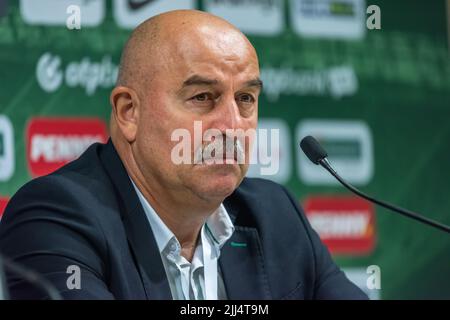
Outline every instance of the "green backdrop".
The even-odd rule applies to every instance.
[[[259,54],[262,69],[292,70],[318,74],[334,66],[350,66],[357,77],[357,91],[346,96],[337,97],[324,90],[305,89],[285,82],[275,88],[266,74],[266,91],[260,98],[260,118],[280,118],[288,124],[291,141],[291,176],[284,184],[301,200],[311,195],[348,193],[337,185],[308,185],[301,180],[297,171],[297,146],[295,128],[304,119],[362,120],[369,126],[373,140],[373,175],[369,182],[360,187],[363,191],[425,214],[429,217],[450,224],[450,63],[447,36],[445,1],[386,0],[367,3],[381,7],[382,30],[368,30],[361,41],[347,41],[336,39],[303,39],[292,30],[288,12],[290,8],[286,0],[286,28],[279,36],[249,36]],[[105,72],[114,72],[108,67],[118,63],[120,52],[129,32],[117,27],[112,14],[112,5],[108,2],[105,20],[98,27],[69,32],[65,27],[31,26],[22,21],[17,1],[10,1],[8,15],[0,19],[0,115],[6,115],[13,123],[15,146],[15,171],[10,180],[0,182],[0,195],[11,196],[23,184],[31,178],[27,165],[25,146],[25,130],[28,119],[37,116],[95,116],[107,120],[109,115],[109,95],[112,81],[106,74],[103,82],[90,91],[80,86],[70,87],[66,84],[50,94],[41,89],[36,79],[36,63],[45,52],[60,56],[64,65],[72,61],[81,62],[84,56],[95,62],[104,60]],[[336,260],[343,268],[379,265],[382,273],[381,299],[450,298],[450,236],[378,208],[376,212],[376,248],[369,256],[337,256]],[[92,73],[85,76],[92,81]]]

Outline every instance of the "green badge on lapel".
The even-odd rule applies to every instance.
[[[233,247],[247,247],[247,243],[232,242],[229,244]]]

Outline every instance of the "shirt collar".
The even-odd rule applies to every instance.
[[[221,203],[218,209],[209,216],[204,226],[206,232],[211,239],[215,246],[221,248],[225,243],[232,235],[235,229],[233,224],[223,204]]]
[[[235,228],[223,204],[221,203],[218,209],[211,214],[206,221],[205,225],[202,228],[202,232],[206,231],[207,236],[217,249],[220,249],[232,235]],[[176,240],[176,238],[172,231],[168,228],[134,183],[130,177],[130,179],[135,189],[151,227],[160,253],[162,253],[170,242],[174,243],[179,241],[173,241],[172,239]]]
[[[143,207],[145,213],[150,224],[160,253],[164,250],[171,240],[171,239],[175,237],[171,230],[168,228],[143,195],[134,183],[130,178],[135,189],[139,199]]]

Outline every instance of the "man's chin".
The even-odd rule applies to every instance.
[[[196,183],[198,192],[205,198],[212,200],[222,200],[234,192],[234,191],[240,183],[243,178],[235,172],[230,172],[226,173],[222,172],[218,172],[215,174],[201,175],[196,177],[197,183]]]
[[[240,184],[246,171],[246,166],[235,163],[236,164],[206,164],[196,165],[192,173],[191,180],[193,183],[195,180],[195,189],[206,198],[219,200],[221,201],[232,193]]]

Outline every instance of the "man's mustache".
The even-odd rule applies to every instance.
[[[240,164],[245,164],[245,149],[242,143],[239,138],[233,137],[229,137],[224,135],[222,138],[218,137],[215,138],[214,141],[204,144],[196,150],[194,157],[194,163],[201,163],[205,161],[212,162],[222,163],[226,163],[226,159],[236,160]]]

